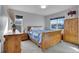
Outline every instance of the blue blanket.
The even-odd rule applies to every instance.
[[[41,43],[42,37],[42,32],[44,31],[40,30],[33,30],[29,32],[30,37],[37,41],[39,43]]]

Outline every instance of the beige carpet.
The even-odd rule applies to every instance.
[[[20,52],[25,53],[73,53],[77,52],[75,53],[79,52],[78,46],[76,46],[72,44],[61,41],[61,42],[54,46],[49,48],[50,49],[46,49],[45,51],[40,50],[42,49],[40,48],[32,42],[29,40],[25,41],[22,41],[21,43],[21,47],[22,51]]]
[[[42,52],[40,48],[32,42],[29,40],[27,41],[22,41],[21,44],[21,48],[23,53],[41,53]]]

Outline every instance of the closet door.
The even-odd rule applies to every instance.
[[[72,19],[67,19],[65,20],[64,29],[64,40],[69,42],[78,44],[78,19],[76,18]]]

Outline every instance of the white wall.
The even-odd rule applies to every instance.
[[[2,21],[2,20],[0,20],[0,35],[1,37],[2,28],[1,30],[2,24],[1,25]],[[1,10],[2,6],[0,4],[0,19],[2,19],[2,14]]]
[[[2,36],[1,29],[1,20],[0,21],[0,53],[1,51],[1,34]],[[2,6],[0,4],[0,20],[1,18],[2,20],[1,15],[1,10]]]
[[[44,28],[44,17],[40,15],[29,13],[21,11],[18,11],[14,10],[14,14],[16,15],[20,15],[23,16],[23,25],[24,29],[28,27],[26,26],[43,26]],[[10,29],[10,26],[9,27]]]
[[[79,4],[78,6],[78,18],[79,16]]]
[[[48,19],[58,17],[65,16],[65,18],[68,18],[67,13],[71,10],[78,10],[77,6],[71,6],[71,8],[70,6],[68,10],[60,11],[62,12],[57,12],[57,13],[45,16],[43,16],[35,14],[25,12],[21,11],[18,11],[14,10],[15,14],[22,15],[24,17],[23,20],[24,26],[37,26],[35,25],[40,26],[44,26],[45,28],[50,26],[50,20]],[[49,11],[52,12],[56,12],[54,11]],[[77,17],[77,16],[76,15],[76,17]],[[9,25],[9,27],[10,27],[10,26]]]
[[[67,10],[62,11],[51,15],[45,16],[45,28],[49,27],[50,25],[50,18],[54,18],[58,17],[65,16],[65,19],[69,18],[67,14],[70,10],[76,10],[77,11],[77,15],[74,17],[78,17],[78,6],[73,6],[75,7],[72,7]]]
[[[1,13],[0,18],[0,32],[1,36],[0,34],[1,44],[1,48],[0,46],[1,50],[2,50],[3,50],[3,46],[4,40],[3,38],[4,32],[7,32],[8,28],[7,29],[8,25],[8,19],[7,14],[7,10],[6,6],[0,6],[1,10],[0,8],[0,15]],[[1,51],[1,52],[2,52],[3,51]]]

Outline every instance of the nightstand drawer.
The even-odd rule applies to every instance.
[[[21,37],[21,41],[24,41],[29,39],[28,36],[28,34],[26,33],[24,33],[20,35]]]

